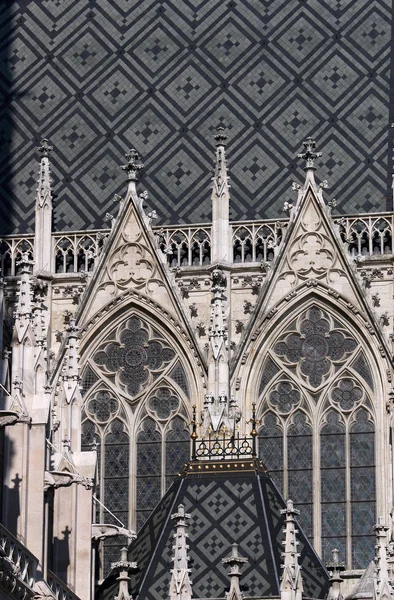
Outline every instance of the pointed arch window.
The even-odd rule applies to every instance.
[[[305,532],[312,542],[313,530],[313,495],[312,491],[313,487],[312,468],[312,429],[305,414],[299,411],[294,414],[292,421],[288,427],[287,435],[288,457],[288,496],[295,499],[300,513],[299,519]]]
[[[269,412],[264,416],[263,423],[259,430],[259,435],[258,439],[259,445],[259,455],[264,461],[264,463],[269,470],[274,482],[283,494],[283,430],[279,423],[278,417],[273,413]]]
[[[321,307],[312,305],[295,318],[277,338],[266,352],[258,386],[260,400],[258,414],[262,416],[262,426],[259,433],[259,451],[275,482],[283,469],[283,494],[292,498],[301,512],[300,523],[310,538],[313,531],[315,546],[329,561],[333,547],[339,547],[341,559],[347,561],[348,568],[365,568],[373,556],[373,538],[371,531],[375,521],[375,431],[371,398],[376,388],[371,366],[362,346],[341,319]]]
[[[322,529],[322,552],[325,562],[331,561],[331,550],[337,547],[344,561],[347,555],[346,534],[346,453],[345,426],[338,412],[331,409],[326,415],[324,424],[321,429],[320,438],[321,470],[321,507]]]
[[[190,457],[190,434],[188,430],[180,398],[172,388],[161,386],[152,392],[145,405],[148,413],[141,422],[137,432],[137,496],[136,501],[137,523],[137,530],[139,530],[161,498]]]
[[[371,523],[375,522],[375,452],[375,429],[368,412],[364,408],[360,408],[355,414],[355,419],[350,428],[350,460],[351,482],[351,519],[353,568],[362,568],[370,558],[370,549],[375,537],[371,534]]]
[[[96,500],[95,522],[118,525],[128,528],[129,524],[129,476],[130,442],[127,426],[124,421],[119,401],[110,391],[101,389],[97,391],[86,403],[82,416],[81,446],[83,450],[97,449],[97,477],[95,493]],[[117,560],[122,545],[117,538],[105,540],[103,544],[102,563],[101,567],[103,576],[109,572],[111,562]]]

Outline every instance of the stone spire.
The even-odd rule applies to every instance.
[[[227,287],[227,280],[225,272],[217,267],[212,273],[211,294],[212,292],[209,335],[208,378],[208,393],[205,397],[203,415],[203,423],[204,435],[209,431],[216,433],[223,429],[231,434],[234,433],[236,422],[239,418],[235,402],[230,396],[229,355],[227,344],[228,332],[227,320],[228,302],[226,291]]]
[[[326,565],[328,571],[330,575],[330,588],[327,596],[327,600],[343,600],[343,595],[341,591],[341,585],[343,581],[341,576],[341,572],[345,570],[344,563],[339,563],[339,551],[336,549],[332,549],[332,561]]]
[[[298,559],[299,555],[297,551],[298,542],[296,538],[298,531],[296,528],[295,516],[299,514],[298,510],[294,509],[292,500],[288,499],[286,509],[281,510],[281,513],[285,515],[284,540],[283,542],[284,548],[282,555],[284,557],[283,572],[280,588],[281,600],[302,600],[303,585],[301,574],[301,568],[298,563]]]
[[[35,218],[35,272],[50,271],[51,267],[51,246],[52,224],[52,181],[50,171],[49,155],[53,148],[49,144],[47,139],[43,139],[40,145],[37,149],[40,155],[40,160],[38,184],[36,195]]]
[[[79,399],[80,395],[79,384],[80,380],[79,371],[79,361],[78,346],[79,328],[76,326],[74,318],[70,318],[68,326],[66,327],[67,337],[66,353],[64,366],[62,374],[63,385],[67,404],[71,404],[74,400]]]
[[[310,182],[314,190],[317,186],[314,177],[314,173],[316,169],[315,164],[315,159],[321,157],[323,153],[314,151],[316,147],[316,143],[313,138],[309,136],[303,143],[304,149],[303,153],[298,154],[298,158],[305,160],[304,170],[306,173],[306,177],[304,187],[305,189]]]
[[[125,155],[127,162],[126,164],[121,166],[121,169],[125,172],[127,176],[128,186],[128,194],[132,193],[136,195],[136,183],[138,180],[138,175],[140,171],[145,167],[140,161],[140,157],[138,153],[135,149],[130,149]]]
[[[374,592],[373,596],[374,600],[392,600],[394,596],[393,589],[389,577],[389,572],[387,558],[387,534],[389,527],[383,524],[383,517],[379,517],[378,523],[374,528],[376,538],[375,553]]]
[[[123,547],[121,550],[121,556],[120,561],[111,564],[111,569],[119,571],[119,576],[117,577],[118,585],[118,594],[114,598],[114,600],[134,600],[129,590],[130,572],[137,569],[137,563],[128,561],[127,548]]]
[[[230,588],[228,593],[226,593],[226,600],[242,600],[243,596],[240,588],[241,566],[247,562],[248,562],[248,559],[240,556],[238,553],[238,544],[234,543],[232,546],[231,554],[229,557],[222,559],[222,564],[228,564],[230,567],[228,574],[230,577]]]
[[[21,256],[19,263],[20,282],[18,282],[19,290],[17,293],[18,299],[16,304],[15,317],[15,331],[17,335],[18,342],[21,343],[29,328],[33,314],[33,310],[31,276],[31,268],[35,263],[29,258],[28,252],[24,252]]]
[[[214,137],[216,144],[216,150],[215,171],[212,179],[213,183],[212,188],[212,229],[211,260],[213,264],[220,263],[228,263],[232,262],[232,256],[231,231],[229,223],[229,204],[230,200],[229,187],[229,179],[227,172],[225,153],[225,148],[227,137],[222,126],[218,126],[216,135]]]
[[[174,536],[175,543],[173,547],[174,553],[173,562],[174,560],[174,567],[171,571],[170,593],[169,591],[170,600],[191,600],[192,594],[191,582],[189,576],[190,570],[188,567],[189,558],[187,552],[189,548],[187,541],[188,536],[186,532],[187,525],[186,520],[191,516],[185,513],[184,507],[181,503],[178,507],[178,512],[173,514],[171,517],[175,522],[175,526],[176,532]]]

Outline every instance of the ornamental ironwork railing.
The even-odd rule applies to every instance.
[[[378,256],[394,254],[394,218],[392,213],[375,213],[377,214],[334,217],[334,222],[338,226],[341,238],[348,253],[352,256]],[[157,246],[165,255],[169,268],[188,267],[202,267],[211,263],[211,241],[212,229],[210,224],[160,227],[156,225],[153,230]],[[48,270],[60,274],[84,272],[92,272],[107,240],[110,229],[55,233],[52,237],[52,264],[48,266]],[[273,260],[276,248],[281,242],[288,223],[288,219],[231,222],[233,257],[233,264],[243,264],[269,262]],[[2,275],[6,277],[18,275],[18,263],[23,252],[27,252],[30,259],[34,259],[34,235],[4,236],[0,241],[0,264]]]
[[[234,436],[229,438],[229,436],[224,434],[222,435],[210,434],[200,440],[193,440],[192,449],[192,460],[228,460],[251,457],[253,458],[257,456],[256,447],[256,440],[254,437],[240,436],[239,433]]]
[[[48,585],[56,599],[57,600],[80,600],[78,596],[71,591],[66,585],[66,584],[59,579],[54,573],[48,570],[47,575],[47,581]]]
[[[257,457],[257,439],[258,433],[256,428],[257,424],[256,417],[256,404],[252,402],[252,417],[250,421],[251,429],[249,436],[245,433],[242,437],[239,431],[230,434],[229,430],[209,431],[207,435],[202,435],[200,439],[197,432],[198,426],[196,405],[193,406],[193,412],[191,424],[192,430],[191,434],[192,446],[192,460],[237,460],[241,458],[253,458]]]
[[[26,585],[32,589],[36,581],[36,576],[38,564],[38,559],[22,545],[20,541],[15,538],[1,523],[0,526],[0,556],[8,562],[15,576]]]

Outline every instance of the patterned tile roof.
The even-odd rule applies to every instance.
[[[168,596],[172,565],[174,524],[169,516],[176,511],[179,504],[184,504],[186,512],[191,514],[188,527],[191,576],[194,598],[223,598],[230,585],[226,566],[222,564],[222,558],[228,556],[232,543],[238,543],[240,554],[248,559],[241,580],[241,589],[247,597],[261,597],[278,596],[281,570],[283,545],[283,515],[279,512],[286,506],[283,499],[266,471],[255,462],[253,468],[237,471],[224,468],[224,472],[193,473],[189,471],[185,477],[176,481],[141,530],[136,541],[129,551],[129,560],[138,562],[139,572],[131,577],[131,590],[134,599],[158,600]],[[328,574],[301,530],[298,537],[305,597],[322,598],[327,594]],[[98,600],[113,598],[117,590],[111,575],[98,592]]]
[[[2,72],[0,76],[1,111],[0,146],[1,214],[4,232],[25,231],[32,229],[37,171],[34,146],[44,136],[54,144],[53,172],[56,197],[55,226],[57,230],[102,227],[104,213],[113,211],[112,197],[124,187],[124,177],[119,169],[125,150],[135,146],[147,167],[143,184],[150,193],[149,206],[157,210],[161,222],[200,222],[210,219],[210,181],[213,153],[212,132],[221,121],[230,135],[228,156],[232,185],[233,219],[278,217],[285,200],[291,199],[290,182],[303,176],[294,158],[305,136],[314,135],[324,153],[318,169],[321,179],[328,179],[340,211],[349,213],[385,210],[388,196],[388,169],[391,24],[392,0],[263,0],[257,3],[252,0],[132,0],[9,0],[0,6]]]

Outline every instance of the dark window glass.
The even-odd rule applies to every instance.
[[[371,533],[371,526],[376,520],[375,511],[375,470],[374,425],[369,419],[369,413],[361,407],[356,413],[356,421],[351,425],[350,436],[351,495],[351,509],[352,515],[351,519],[352,533],[352,568],[364,568],[373,557],[374,551],[374,537]]]
[[[325,561],[331,560],[331,550],[337,547],[342,550],[341,560],[346,560],[346,468],[345,445],[345,429],[337,411],[330,410],[326,417],[326,423],[322,428],[320,436],[321,464],[321,508],[322,530],[322,543],[323,557]]]
[[[289,490],[288,495],[294,502],[297,508],[300,512],[299,520],[300,524],[309,538],[312,539],[313,531],[312,460],[312,432],[311,428],[306,421],[306,415],[301,412],[296,412],[293,418],[293,422],[288,429],[288,470]]]
[[[162,462],[161,449],[161,434],[156,429],[155,421],[147,417],[143,422],[137,438],[137,527],[140,528],[159,501],[161,496],[161,466]]]
[[[260,427],[258,440],[259,446],[259,456],[263,461],[265,465],[268,469],[273,480],[276,484],[279,490],[283,493],[283,433],[277,422],[277,417],[272,413],[265,414],[263,425]]]
[[[172,481],[183,468],[185,464],[190,458],[190,433],[185,427],[186,425],[183,419],[176,417],[170,422],[170,428],[167,433],[166,438],[165,450],[166,470],[166,487],[168,488]]]

